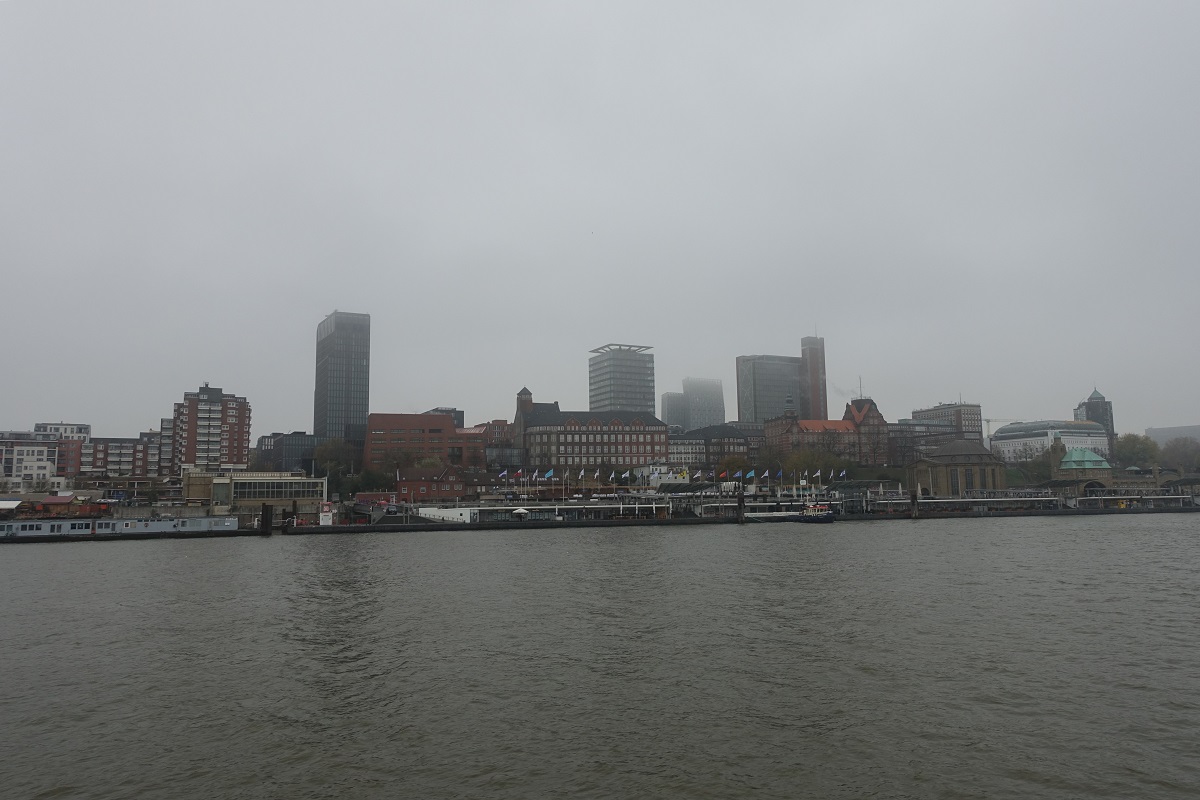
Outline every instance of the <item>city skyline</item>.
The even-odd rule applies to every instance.
[[[749,353],[798,354],[802,336],[825,338],[830,418],[862,387],[889,420],[962,396],[993,418],[1066,418],[1095,385],[1115,404],[1118,433],[1198,423],[1185,400],[1200,395],[1200,376],[1186,366],[1200,237],[1191,219],[1200,202],[1195,146],[1200,124],[1191,77],[1200,59],[1187,33],[1200,21],[1200,7],[1008,3],[862,7],[799,4],[747,10],[662,3],[636,17],[629,8],[530,5],[477,8],[343,5],[335,10],[255,0],[235,8],[185,1],[162,6],[83,4],[66,17],[52,4],[0,3],[0,68],[8,77],[0,133],[0,222],[10,343],[6,426],[53,420],[90,422],[97,436],[127,436],[154,424],[180,393],[205,381],[232,389],[255,404],[254,434],[312,426],[312,325],[335,307],[372,314],[371,412],[403,413],[450,405],[465,409],[468,423],[510,416],[512,395],[523,385],[570,408],[588,407],[586,353],[600,341],[634,341],[654,346],[657,387],[675,387],[690,374],[723,380],[726,409],[736,408],[734,358]]]

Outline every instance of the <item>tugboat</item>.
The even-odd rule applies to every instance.
[[[811,504],[806,506],[802,512],[797,516],[796,521],[807,523],[831,523],[835,521],[835,514],[830,506],[822,504]]]

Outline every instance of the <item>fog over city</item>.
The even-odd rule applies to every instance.
[[[659,396],[688,376],[723,379],[728,418],[736,419],[734,357],[747,353],[799,355],[801,336],[824,336],[831,417],[862,387],[889,421],[960,396],[997,420],[1067,418],[1095,386],[1113,403],[1117,432],[1200,423],[1196,361],[1200,189],[1199,4],[1184,2],[629,3],[93,2],[12,0],[0,4],[0,254],[3,270],[6,385],[0,428],[27,429],[39,421],[91,422],[96,436],[129,436],[156,426],[183,394],[206,382],[250,399],[254,434],[312,429],[315,328],[334,309],[372,315],[372,412],[413,412],[446,405],[466,409],[466,424],[512,416],[519,388],[571,410],[588,408],[588,351],[610,341],[653,346]]]

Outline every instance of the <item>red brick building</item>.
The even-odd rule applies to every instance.
[[[517,411],[513,426],[514,444],[525,451],[525,466],[537,468],[586,468],[605,464],[623,468],[667,463],[669,452],[667,426],[651,413],[628,411],[560,411],[557,403],[534,403],[529,388],[522,388],[517,397]]]
[[[441,414],[397,414],[369,413],[363,456],[363,468],[379,471],[393,470],[398,462],[414,462],[434,457],[447,466],[481,468],[485,466],[485,441],[488,433],[485,427],[457,428],[453,416]]]
[[[886,421],[871,398],[858,398],[847,404],[842,420],[800,420],[795,411],[789,408],[782,416],[764,422],[764,437],[767,445],[784,451],[807,450],[830,453],[847,460],[866,465],[881,465],[886,463],[888,448],[888,430]]]
[[[175,404],[171,430],[172,474],[179,476],[184,469],[211,472],[230,469],[246,469],[249,463],[251,408],[246,398],[224,393],[221,388],[211,387],[206,383],[198,391],[185,393],[183,401]]]
[[[400,503],[433,503],[478,497],[500,483],[494,476],[482,473],[465,473],[455,468],[448,468],[438,470],[423,470],[415,469],[402,471],[397,482],[397,496]]]

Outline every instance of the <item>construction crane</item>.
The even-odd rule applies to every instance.
[[[1001,418],[984,418],[983,421],[987,423],[986,436],[989,440],[991,437],[991,423],[996,422],[1007,423],[1020,421],[1015,419]]]

